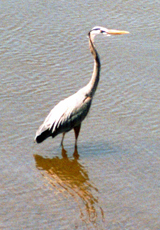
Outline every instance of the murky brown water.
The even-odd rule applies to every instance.
[[[159,26],[160,22],[158,1],[120,1],[116,3],[112,1],[79,2],[69,1],[48,2],[32,1],[2,1],[0,9],[0,49],[1,59],[0,63],[1,81],[0,89],[1,105],[1,134],[0,138],[1,160],[1,229],[7,229],[140,229],[160,229],[160,166],[160,103]],[[61,136],[57,136],[54,140],[50,139],[39,145],[33,143],[35,132],[49,111],[57,102],[73,93],[88,82],[92,73],[93,61],[88,46],[87,33],[94,25],[101,25],[109,28],[122,29],[130,31],[130,35],[114,37],[97,37],[96,46],[100,55],[102,64],[101,79],[88,118],[84,121],[79,138],[78,146],[79,160],[73,157],[74,136],[72,131],[67,134],[64,142],[67,153],[61,151],[60,144]]]

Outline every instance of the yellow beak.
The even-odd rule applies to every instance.
[[[129,32],[128,31],[116,30],[109,29],[107,33],[107,34],[112,35],[118,35],[125,34],[129,34]]]

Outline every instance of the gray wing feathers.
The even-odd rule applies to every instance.
[[[91,97],[89,97],[80,91],[77,92],[77,93],[65,99],[60,102],[54,107],[46,118],[45,120],[38,130],[36,134],[36,136],[40,135],[41,133],[46,131],[47,130],[51,132],[51,135],[55,132],[59,133],[66,132],[70,130],[77,125],[81,123],[86,116],[89,110],[91,103]]]

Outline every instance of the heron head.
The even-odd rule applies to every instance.
[[[96,35],[101,34],[108,36],[115,35],[127,34],[130,32],[126,31],[118,30],[108,29],[104,27],[96,26],[97,27],[93,27],[89,33],[89,35],[91,35],[93,39]]]

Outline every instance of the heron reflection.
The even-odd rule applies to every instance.
[[[101,221],[103,218],[103,212],[102,208],[98,205],[98,197],[93,194],[98,194],[98,190],[90,181],[86,169],[78,162],[77,158],[68,158],[65,150],[64,153],[62,148],[62,157],[45,158],[39,155],[34,155],[35,160],[37,169],[41,171],[42,176],[55,188],[57,192],[63,193],[64,195],[69,194],[74,200],[77,203],[80,210],[80,217],[84,222],[96,224],[96,223],[100,216]]]

